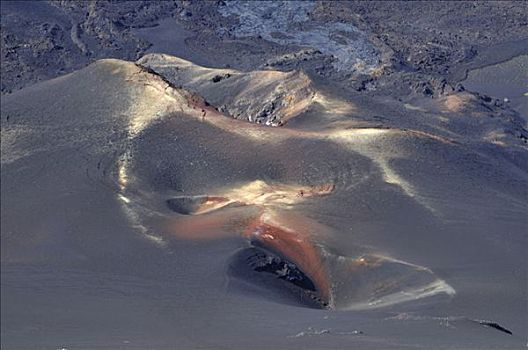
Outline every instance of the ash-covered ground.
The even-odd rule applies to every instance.
[[[355,347],[365,349],[517,349],[527,346],[527,301],[528,153],[528,4],[519,2],[132,1],[2,1],[1,6],[1,163],[2,167],[1,198],[1,348],[114,349],[118,348],[189,349],[338,349]]]

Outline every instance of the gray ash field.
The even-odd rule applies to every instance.
[[[527,293],[528,161],[526,120],[528,36],[526,3],[518,2],[216,2],[2,2],[1,197],[1,349],[299,349],[517,349],[526,347],[528,326]]]

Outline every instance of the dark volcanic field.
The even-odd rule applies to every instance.
[[[2,1],[1,153],[1,349],[348,349],[518,349],[526,347],[528,323],[527,296],[528,159],[527,144],[527,5],[523,2],[142,2]]]

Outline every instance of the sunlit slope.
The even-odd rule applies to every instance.
[[[106,175],[113,167],[114,162],[125,152],[128,140],[147,123],[163,115],[177,103],[163,93],[164,85],[159,79],[144,73],[132,63],[114,60],[102,60],[77,72],[39,84],[2,98],[2,261],[22,261],[74,259],[84,259],[86,252],[76,251],[83,246],[93,247],[93,254],[99,254],[97,244],[84,243],[104,236],[100,226],[92,218],[102,214],[101,219],[113,215],[105,209],[111,210],[114,196],[110,178]],[[111,232],[113,228],[102,225],[103,232]]]

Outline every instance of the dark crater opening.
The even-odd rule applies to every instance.
[[[318,296],[317,288],[311,279],[295,264],[274,253],[268,251],[259,247],[251,246],[251,247],[239,250],[232,258],[229,265],[229,275],[235,279],[246,282],[260,290],[262,295],[268,297],[272,296],[276,299],[291,304],[299,304],[314,308],[324,308],[328,305]]]
[[[166,200],[168,208],[177,213],[186,215],[190,215],[194,213],[199,209],[201,205],[207,201],[208,196],[196,196],[192,197],[188,196],[177,197]]]
[[[169,209],[180,214],[187,215],[199,214],[202,212],[204,212],[218,204],[224,203],[228,200],[223,197],[219,197],[202,195],[203,196],[185,196],[175,197],[167,200],[166,202]]]
[[[280,279],[291,283],[301,288],[315,292],[316,289],[313,283],[295,264],[282,259],[278,256],[269,254],[257,248],[248,248],[252,250],[251,255],[246,260],[249,265],[257,272],[262,272],[269,273]]]

